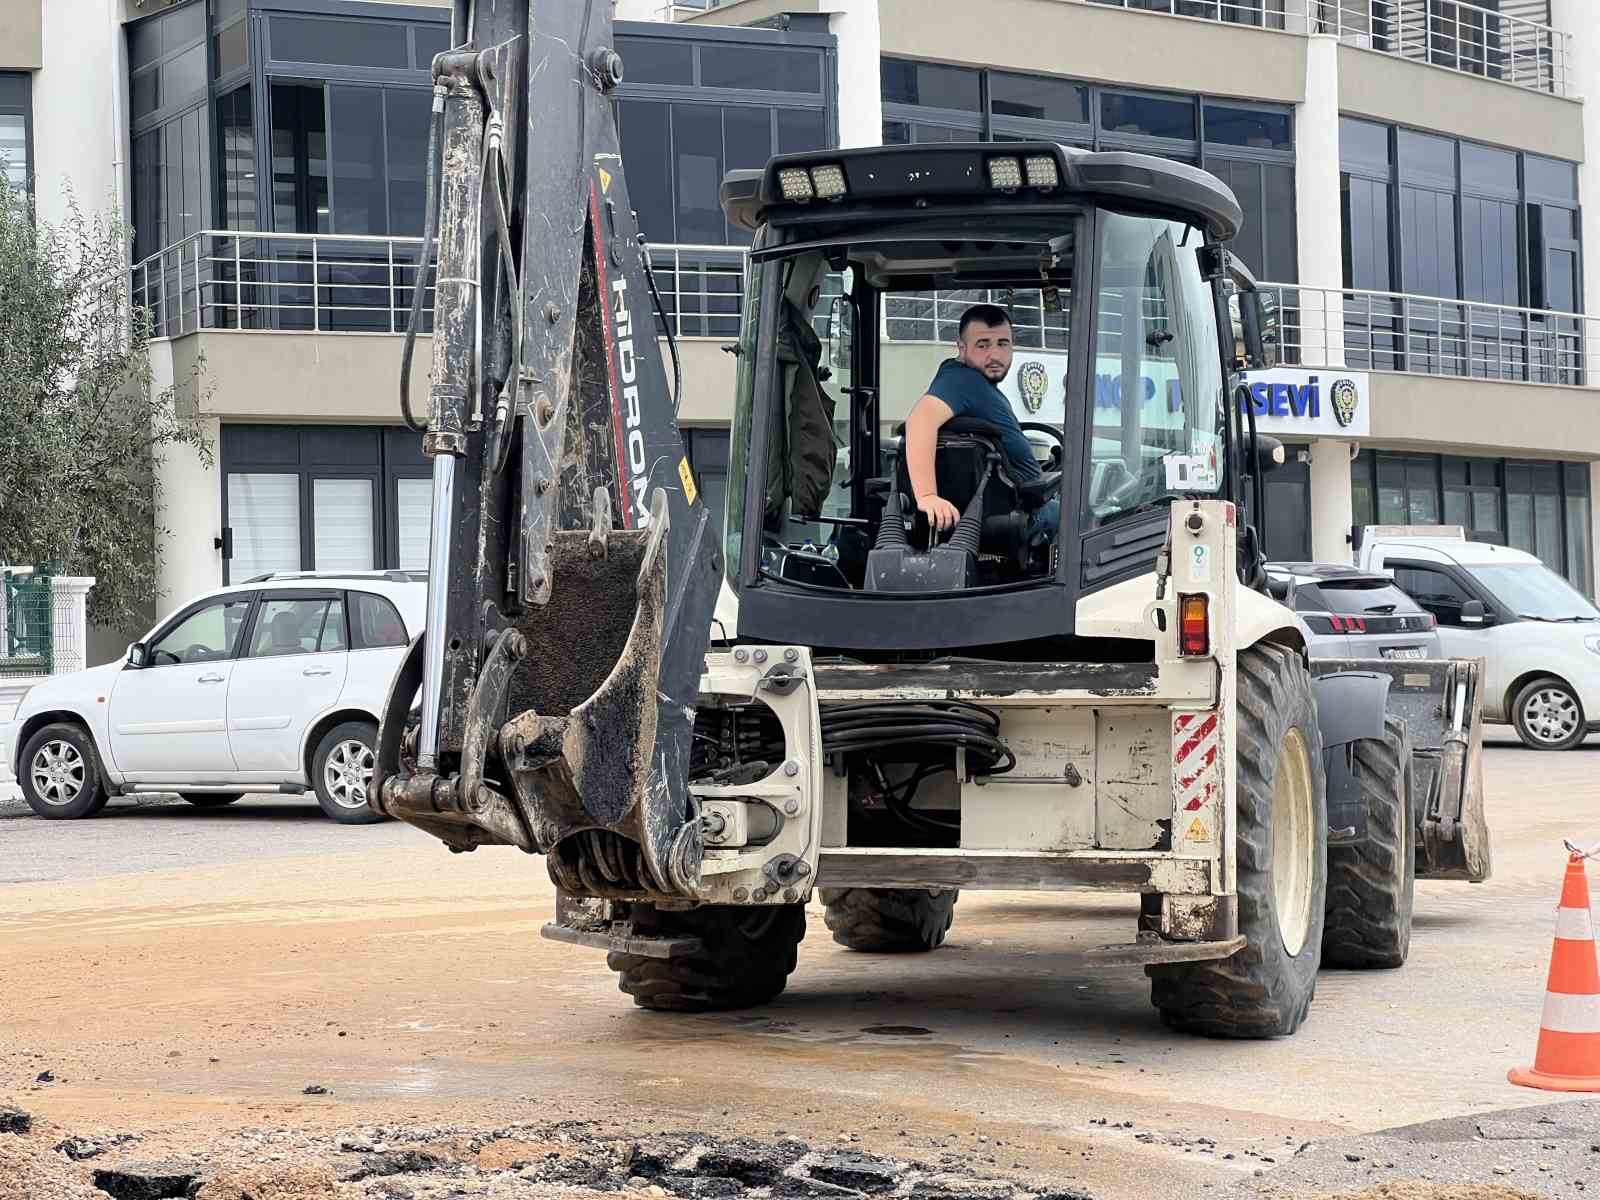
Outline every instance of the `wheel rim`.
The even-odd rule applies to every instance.
[[[1529,696],[1523,706],[1523,726],[1535,740],[1544,744],[1558,744],[1567,740],[1577,731],[1580,721],[1578,706],[1574,697],[1562,688],[1552,686],[1539,689]]]
[[[76,800],[84,789],[87,778],[87,766],[78,748],[65,740],[52,740],[39,747],[30,764],[29,773],[35,792],[44,803],[54,806],[65,806]]]
[[[374,756],[371,748],[359,740],[351,739],[337,744],[327,757],[324,768],[325,790],[334,803],[341,808],[354,810],[367,808],[368,790],[374,770]]]
[[[1310,929],[1314,854],[1312,787],[1310,760],[1304,737],[1298,728],[1290,728],[1279,750],[1275,775],[1272,814],[1272,884],[1276,923],[1285,950],[1292,958],[1302,950]]]

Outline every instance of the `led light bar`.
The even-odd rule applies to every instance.
[[[811,168],[810,175],[817,197],[824,199],[831,199],[845,195],[848,190],[842,166],[838,164],[823,164]]]
[[[1049,190],[1060,185],[1060,176],[1055,157],[1048,155],[1031,155],[1025,161],[1025,170],[1028,186]]]
[[[1022,166],[1017,157],[1001,156],[988,159],[987,170],[991,187],[997,190],[1012,190],[1022,187],[1024,180]]]
[[[816,191],[813,185],[811,176],[804,167],[782,167],[778,173],[780,188],[784,199],[790,201],[806,201],[815,197]]]

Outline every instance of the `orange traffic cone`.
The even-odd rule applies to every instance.
[[[1540,1031],[1533,1068],[1512,1068],[1507,1076],[1513,1084],[1548,1090],[1576,1092],[1600,1092],[1600,976],[1583,855],[1568,844],[1569,856],[1556,923],[1556,931]]]

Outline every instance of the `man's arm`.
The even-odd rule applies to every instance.
[[[935,468],[936,439],[939,428],[954,415],[953,410],[942,400],[932,394],[924,394],[909,413],[905,426],[905,452],[908,471],[917,506],[926,515],[933,529],[941,531],[955,527],[960,515],[955,506],[938,495]]]

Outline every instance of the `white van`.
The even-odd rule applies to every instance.
[[[1600,609],[1534,556],[1515,549],[1467,540],[1460,526],[1366,526],[1357,558],[1359,567],[1389,574],[1421,607],[1435,616],[1445,656],[1483,659],[1486,665],[1483,710],[1486,721],[1512,724],[1523,743],[1534,749],[1563,750],[1582,744],[1588,732],[1600,730]]]

